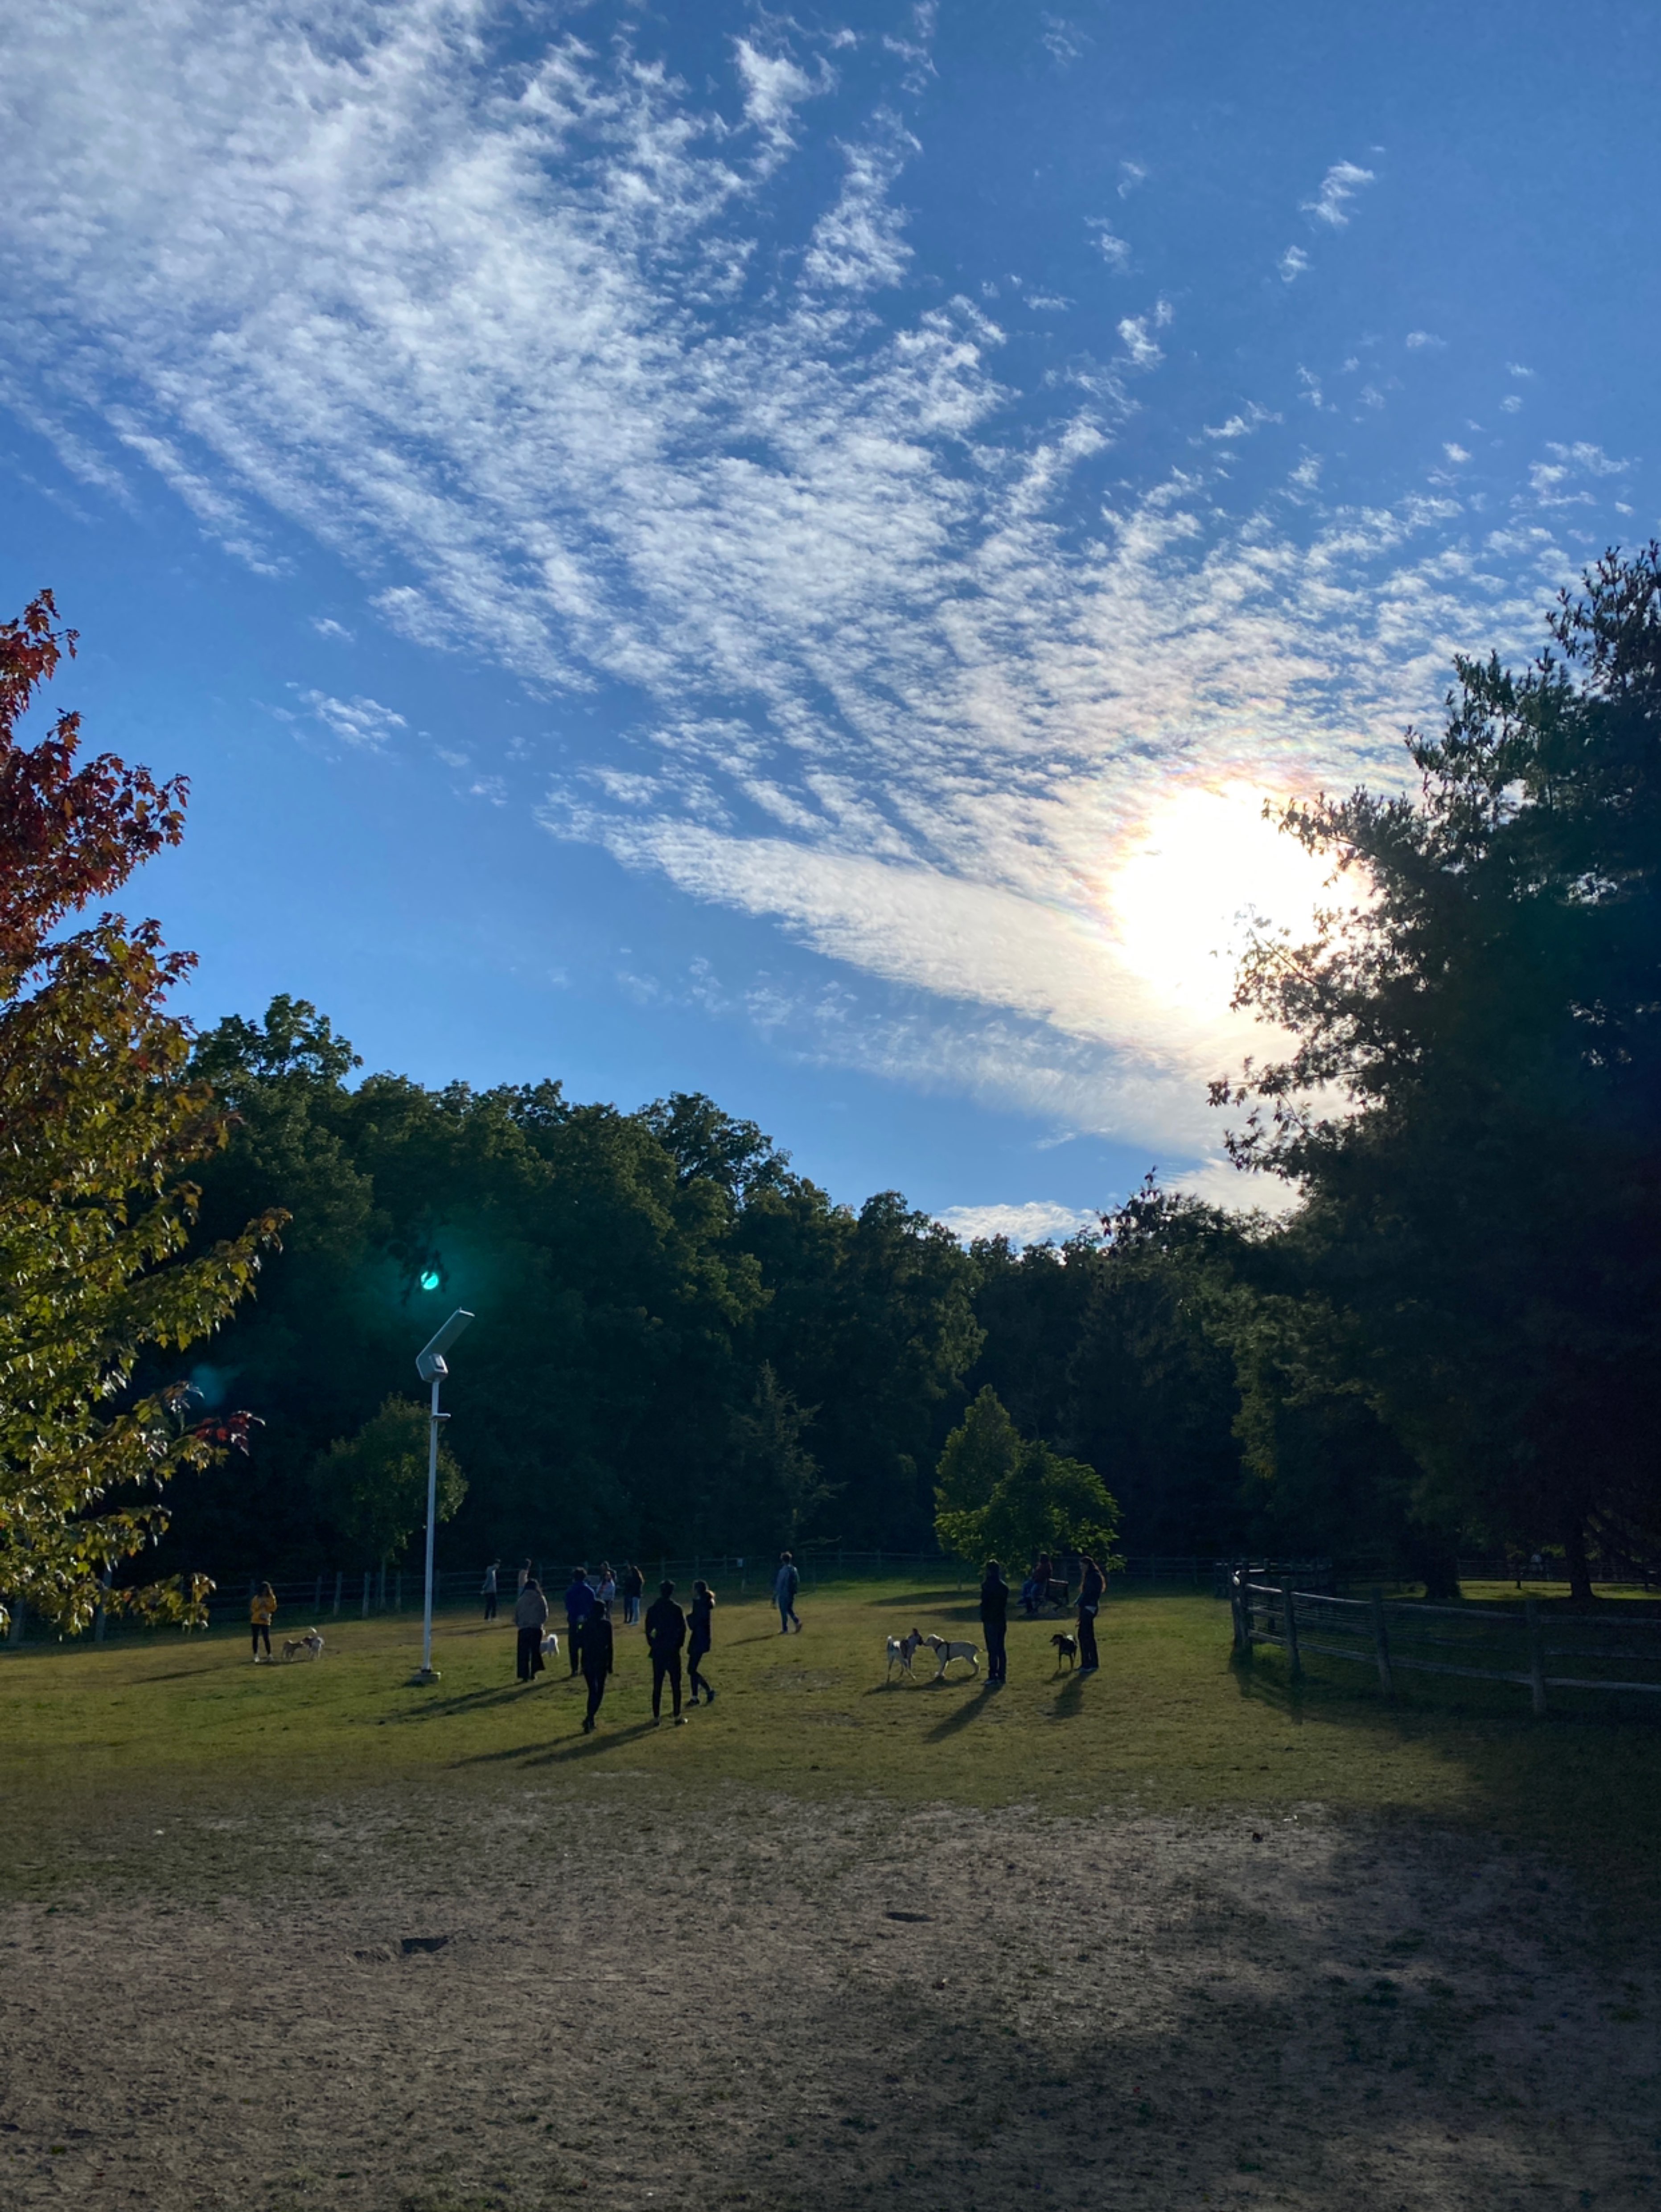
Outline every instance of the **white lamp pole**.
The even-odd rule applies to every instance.
[[[416,1679],[423,1683],[441,1679],[431,1663],[435,1540],[436,1514],[436,1483],[440,1424],[450,1417],[440,1411],[440,1387],[448,1370],[444,1356],[475,1316],[469,1311],[459,1310],[453,1312],[417,1358],[417,1372],[422,1380],[430,1382],[431,1392],[425,1555],[425,1583],[422,1666]]]

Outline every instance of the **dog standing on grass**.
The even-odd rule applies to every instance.
[[[973,1642],[946,1640],[934,1633],[922,1639],[934,1651],[937,1660],[937,1672],[934,1680],[938,1681],[944,1678],[947,1666],[954,1660],[968,1661],[976,1674],[979,1674],[979,1648]]]
[[[891,1681],[894,1668],[897,1663],[906,1678],[915,1680],[913,1662],[916,1651],[925,1641],[922,1632],[914,1629],[902,1639],[890,1636],[886,1640],[887,1669],[885,1680]]]
[[[325,1640],[320,1632],[313,1627],[302,1637],[285,1638],[283,1644],[283,1658],[285,1662],[292,1662],[303,1653],[313,1662],[322,1655]]]
[[[1057,1652],[1056,1672],[1060,1670],[1062,1662],[1065,1661],[1070,1669],[1076,1664],[1079,1649],[1078,1639],[1073,1633],[1058,1632],[1049,1639]]]

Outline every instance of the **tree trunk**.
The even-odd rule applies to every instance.
[[[1562,1539],[1573,1602],[1590,1608],[1594,1602],[1590,1565],[1585,1546],[1585,1531],[1584,1516],[1572,1512],[1566,1516],[1562,1534]]]

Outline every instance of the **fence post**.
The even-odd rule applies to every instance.
[[[1393,1679],[1390,1658],[1387,1624],[1382,1589],[1375,1585],[1371,1592],[1376,1660],[1381,1687],[1386,1696],[1393,1696]]]
[[[1528,1641],[1533,1713],[1537,1717],[1544,1716],[1548,1710],[1543,1638],[1536,1601],[1530,1595],[1525,1600],[1524,1608]]]
[[[1295,1607],[1295,1598],[1292,1582],[1289,1577],[1284,1582],[1282,1592],[1286,1641],[1288,1652],[1291,1674],[1293,1679],[1301,1678],[1302,1671]]]
[[[335,1578],[333,1605],[333,1614],[338,1618],[341,1613],[344,1578],[344,1571],[338,1571]]]
[[[367,1567],[363,1571],[362,1584],[362,1617],[366,1619],[369,1617],[372,1580],[372,1571]]]

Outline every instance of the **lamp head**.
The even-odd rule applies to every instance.
[[[443,1356],[474,1318],[473,1313],[458,1309],[446,1321],[417,1356],[417,1365],[419,1376],[424,1382],[446,1375],[448,1371]]]

